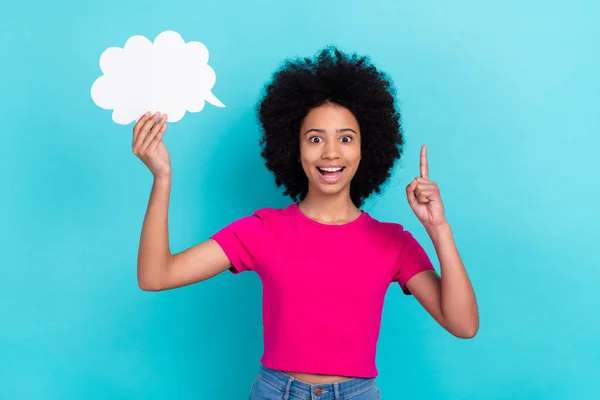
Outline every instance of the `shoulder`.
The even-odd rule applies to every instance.
[[[253,228],[255,229],[271,227],[286,223],[293,215],[291,208],[293,206],[288,206],[284,208],[263,208],[255,209],[253,212],[238,219],[231,224],[231,226]]]
[[[290,205],[283,208],[261,208],[254,210],[253,216],[263,219],[268,220],[273,220],[289,218],[293,215],[292,210],[293,204]]]
[[[252,218],[260,221],[265,224],[275,224],[287,222],[291,218],[294,216],[293,210],[294,204],[281,208],[277,208],[269,207],[256,209],[251,215],[245,218]]]
[[[265,239],[265,234],[278,230],[277,227],[285,225],[285,220],[290,212],[285,208],[264,208],[256,209],[252,212],[231,221],[214,233],[211,237],[219,242],[230,242],[259,243]]]
[[[410,231],[405,228],[405,226],[400,223],[388,221],[379,220],[369,216],[369,225],[370,233],[379,239],[385,239],[393,241],[395,248],[402,249],[407,244],[414,240],[414,237]]]
[[[378,219],[365,212],[368,222],[367,226],[371,230],[375,232],[379,232],[381,233],[394,235],[404,230],[404,228],[401,224],[394,222],[387,221]]]

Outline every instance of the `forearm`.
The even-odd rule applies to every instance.
[[[473,337],[479,328],[479,316],[477,303],[473,288],[456,246],[451,229],[447,223],[438,227],[427,229],[436,251],[439,260],[441,273],[441,291],[440,295],[441,309],[445,323],[450,331],[461,337]]]
[[[171,178],[158,178],[154,180],[148,206],[143,224],[138,253],[137,271],[138,283],[140,287],[145,290],[159,290],[161,277],[164,273],[172,257],[169,246],[168,221],[168,213],[171,183]]]

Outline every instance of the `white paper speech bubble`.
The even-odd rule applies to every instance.
[[[153,44],[146,37],[139,35],[133,36],[126,41],[124,48],[110,47],[102,53],[99,63],[103,74],[92,85],[91,96],[95,104],[104,109],[113,110],[112,118],[116,123],[125,125],[138,120],[146,111],[167,113],[169,122],[178,122],[187,112],[200,112],[204,107],[206,101],[218,107],[226,107],[223,103],[213,95],[211,90],[216,81],[216,74],[208,64],[209,53],[206,45],[196,41],[185,43],[181,35],[173,31],[164,31],[157,36]]]

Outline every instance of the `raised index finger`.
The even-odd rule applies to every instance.
[[[421,177],[425,179],[429,179],[428,169],[427,154],[427,150],[426,145],[423,145],[421,149],[420,158],[420,173]]]

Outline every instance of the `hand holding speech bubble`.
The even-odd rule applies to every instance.
[[[103,73],[92,85],[91,96],[95,104],[104,109],[113,110],[112,118],[115,123],[126,125],[139,119],[145,113],[158,111],[169,116],[168,122],[178,122],[187,112],[199,112],[205,107],[205,100],[216,107],[226,107],[211,91],[216,81],[216,74],[208,64],[209,53],[205,45],[197,41],[185,42],[177,32],[165,31],[158,35],[153,43],[145,37],[140,35],[133,36],[127,40],[123,48],[111,47],[105,50],[100,57],[100,67]]]

